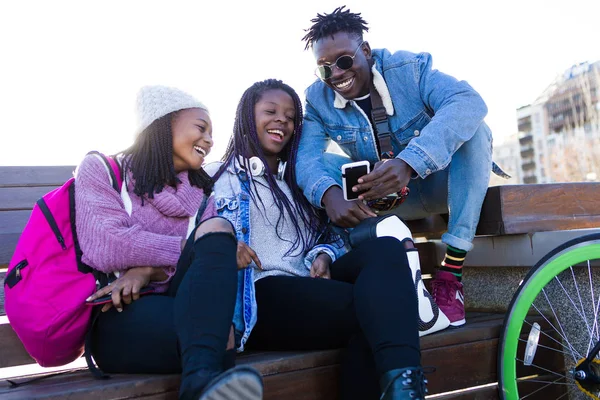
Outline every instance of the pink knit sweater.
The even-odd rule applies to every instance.
[[[161,193],[154,195],[154,199],[145,199],[142,207],[140,196],[134,195],[131,174],[128,180],[128,191],[132,204],[131,216],[126,212],[120,194],[111,186],[105,166],[96,156],[90,155],[85,158],[76,171],[75,201],[76,207],[76,227],[81,249],[83,253],[82,261],[94,268],[103,272],[123,271],[133,267],[141,266],[164,267],[168,277],[165,281],[152,283],[158,292],[163,292],[174,273],[181,251],[181,241],[187,234],[190,218],[196,214],[204,196],[203,190],[193,186],[189,182],[187,171],[180,173],[177,177],[182,181],[176,188],[166,186]],[[214,202],[211,197],[201,219],[216,215]]]

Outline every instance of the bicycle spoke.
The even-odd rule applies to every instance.
[[[592,302],[592,307],[594,319],[594,324],[592,327],[592,334],[590,338],[590,342],[588,345],[588,354],[592,346],[593,340],[594,329],[595,327],[596,338],[595,336],[596,341],[600,340],[600,336],[598,330],[598,315],[600,304],[600,293],[597,301],[594,295],[592,270],[590,263],[588,259],[587,264],[588,277],[590,286],[590,295]]]
[[[569,294],[560,280],[558,276],[555,276],[554,280],[555,279],[573,306],[573,309],[577,311],[577,313],[581,318],[584,322],[586,326],[588,334],[591,336],[592,334],[587,318],[585,316],[585,310],[582,304],[582,310],[579,309]],[[575,286],[577,294],[580,296],[580,292],[575,281]],[[560,321],[558,321],[558,318],[555,313],[555,317],[560,326]],[[542,290],[546,296],[545,290]],[[552,304],[551,307],[552,309]],[[553,311],[554,313],[554,308]],[[561,328],[562,330],[562,325]]]
[[[528,380],[522,382],[529,383],[541,383],[545,384],[545,385],[539,388],[534,391],[523,397],[520,397],[520,399],[525,399],[536,394],[541,391],[545,389],[551,385],[560,385],[573,386],[567,382],[563,383],[558,381],[564,379],[564,376],[562,376],[553,381],[546,381],[534,379]],[[561,398],[565,396],[563,395],[562,394]]]
[[[536,364],[531,364],[532,367],[535,367],[552,375],[553,375],[565,378],[564,377],[566,376],[564,374],[544,368]],[[522,363],[525,361],[521,359],[520,360],[517,356],[516,360]]]
[[[575,386],[574,384],[567,382],[558,382],[561,380],[565,379],[564,375],[559,377],[554,380],[549,380],[535,379],[524,377],[526,378],[521,378],[517,379],[517,382],[522,383],[550,383],[562,385],[567,386]]]
[[[600,292],[597,299],[593,299],[596,301],[596,305],[594,311],[594,324],[592,330],[593,332],[595,327],[596,336],[596,338],[595,336],[596,341],[600,341],[599,330],[598,317],[600,310]]]
[[[540,331],[540,334],[557,344],[566,350],[568,350],[572,356],[573,349],[566,346],[563,342],[556,339],[547,333],[543,331]],[[531,327],[533,327],[533,324],[526,320],[522,321]],[[554,349],[558,352],[560,352],[568,356],[570,354]],[[523,340],[524,342],[528,342],[526,340],[518,338],[520,339],[518,340]],[[548,323],[550,323],[547,318],[545,318]],[[556,328],[555,328],[551,325],[554,329],[556,332]],[[561,334],[557,332],[559,335]]]
[[[547,317],[543,313],[535,304],[532,304],[532,306],[546,321],[556,333],[560,336],[562,340],[566,342],[568,346],[566,346],[562,345],[566,348],[568,348],[571,353],[572,357],[575,362],[578,358],[582,358],[582,357],[572,345],[568,340],[565,335],[561,333]],[[577,353],[577,356],[574,354]]]
[[[551,347],[543,345],[544,344],[538,344],[538,348],[542,348],[562,354],[568,356],[570,355],[570,353]],[[564,348],[566,348],[562,343],[556,340],[547,334],[543,332],[539,332],[547,337],[552,340],[556,343],[560,345]],[[519,338],[519,342],[527,343],[528,340]]]
[[[580,301],[581,307],[581,311],[578,313],[583,320],[586,326],[591,339],[593,336],[593,328],[594,327],[590,328],[588,319],[586,317],[586,310],[581,297],[581,293],[579,289],[579,285],[577,284],[577,280],[572,266],[569,268],[571,272],[574,286],[577,295]],[[554,278],[558,280],[561,287],[573,305],[575,310],[579,311],[579,310],[569,295],[557,276]],[[590,349],[586,353],[587,355]]]
[[[546,289],[542,289],[542,292],[551,310],[554,317],[554,319],[560,328],[560,332],[559,333],[567,343],[568,344],[570,348],[575,349],[574,348],[571,343],[568,339],[563,327],[549,299],[545,290]],[[560,286],[562,286],[560,282],[561,281],[558,281]],[[555,278],[557,280],[558,280],[556,276]],[[569,297],[568,294],[567,297]],[[563,290],[564,292],[564,287]]]
[[[559,400],[563,398],[569,394],[568,391],[556,399],[554,400]]]

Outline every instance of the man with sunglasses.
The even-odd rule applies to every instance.
[[[433,282],[433,294],[437,303],[454,326],[464,325],[465,321],[462,275],[462,265],[466,254],[471,248],[492,168],[492,133],[483,120],[487,113],[487,107],[478,93],[466,83],[433,69],[431,57],[428,53],[415,54],[403,51],[392,53],[386,49],[372,49],[362,36],[369,29],[361,16],[339,7],[330,14],[317,15],[304,38],[306,49],[312,48],[317,64],[315,73],[319,79],[306,90],[306,105],[303,132],[298,154],[297,179],[306,196],[313,205],[325,209],[333,223],[344,228],[352,228],[364,219],[376,215],[368,204],[409,187],[410,194],[404,203],[392,211],[405,219],[418,219],[434,213],[449,213],[448,230],[441,238],[447,246],[447,252]],[[340,167],[345,162],[367,160],[375,165],[371,173],[362,178],[353,190],[360,192],[359,201],[345,201],[341,187]],[[351,159],[325,152],[332,139]],[[380,99],[381,107],[374,103],[380,115],[374,114],[371,97]]]

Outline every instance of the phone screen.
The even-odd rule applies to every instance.
[[[345,176],[344,178],[346,182],[345,189],[346,187],[346,199],[351,200],[357,199],[362,192],[353,192],[352,187],[358,184],[358,179],[363,176],[368,174],[368,167],[369,166],[365,165],[358,166],[345,169]]]

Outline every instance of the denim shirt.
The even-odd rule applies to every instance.
[[[218,215],[228,219],[235,227],[237,239],[251,246],[250,205],[251,198],[248,189],[249,185],[245,184],[250,178],[246,172],[236,162],[228,166],[226,170],[215,183],[213,193]],[[257,306],[254,283],[254,270],[256,266],[253,261],[250,266],[238,272],[238,288],[233,321],[236,333],[236,343],[239,352],[243,351],[246,342],[257,320]],[[312,263],[320,253],[327,253],[333,262],[347,251],[341,239],[334,243],[328,244],[318,244],[304,255],[304,265],[310,270]],[[204,167],[205,171],[213,177],[223,163],[219,162],[213,162]]]
[[[464,142],[470,140],[480,126],[484,126],[491,138],[491,132],[483,121],[487,113],[487,107],[481,97],[469,84],[433,69],[431,56],[426,53],[415,54],[403,51],[392,54],[387,49],[373,49],[372,55],[375,62],[372,69],[374,86],[381,97],[389,120],[394,154],[409,164],[422,179],[449,166],[453,155]],[[319,80],[307,88],[303,131],[300,143],[296,168],[298,183],[311,203],[321,208],[322,196],[328,188],[336,184],[335,179],[328,174],[322,157],[331,140],[335,141],[353,161],[367,160],[374,164],[379,160],[374,131],[368,118],[355,101],[345,99]]]

